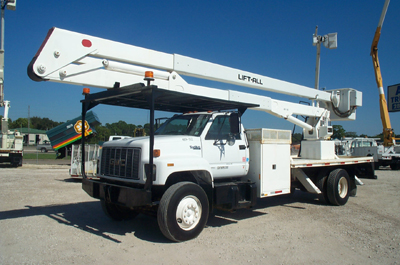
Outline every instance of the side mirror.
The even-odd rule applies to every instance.
[[[239,134],[240,132],[240,118],[238,113],[231,113],[230,118],[230,133],[233,134]]]

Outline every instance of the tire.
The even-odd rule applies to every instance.
[[[173,241],[177,242],[189,240],[197,237],[203,229],[208,219],[209,211],[209,204],[207,196],[203,189],[197,184],[189,182],[180,182],[169,187],[162,197],[158,209],[157,218],[160,229],[164,236]]]
[[[138,212],[137,212],[126,207],[122,206],[109,202],[105,200],[101,200],[101,205],[104,212],[108,217],[116,221],[119,221],[132,219],[138,215]]]
[[[391,171],[392,170],[399,170],[400,166],[400,164],[398,163],[394,163],[390,164]]]
[[[47,149],[45,148],[41,148],[41,153],[43,153],[47,152]]]
[[[339,168],[332,171],[330,173],[327,179],[327,193],[329,202],[333,205],[341,206],[346,204],[348,200],[350,194],[349,190],[350,186],[350,181],[349,176],[346,170],[342,169]]]
[[[315,185],[320,189],[320,190],[322,194],[320,194],[319,193],[318,198],[321,202],[322,203],[329,204],[329,201],[327,193],[327,177],[326,172],[324,172],[318,175]]]

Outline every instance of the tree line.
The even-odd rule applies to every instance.
[[[96,133],[89,141],[89,143],[97,143],[102,142],[108,140],[109,136],[114,135],[129,136],[134,137],[146,135],[149,135],[150,131],[150,125],[151,124],[147,123],[143,125],[128,124],[124,121],[120,120],[120,121],[113,123],[106,123],[105,126],[101,125],[95,126]]]
[[[104,125],[100,124],[95,126],[96,134],[90,137],[89,143],[96,143],[108,140],[109,136],[114,135],[135,136],[148,135],[150,130],[150,125],[149,123],[142,125],[128,124],[124,121],[120,121],[113,123],[107,123]],[[43,118],[34,116],[29,119],[27,118],[19,118],[13,121],[10,118],[8,126],[10,130],[15,129],[28,128],[28,122],[29,124],[29,128],[32,129],[44,130],[46,131],[56,127],[64,123],[65,122],[58,122],[51,120],[48,118]],[[0,118],[4,118],[1,114]]]
[[[29,129],[47,130],[51,129],[63,123],[64,122],[57,122],[53,121],[48,118],[44,118],[33,116],[35,117],[31,117],[28,121],[28,118],[19,118],[14,121],[13,122],[10,118],[8,124],[9,129],[13,129],[28,128],[28,122],[29,124]],[[1,119],[2,118],[4,117],[0,115]]]

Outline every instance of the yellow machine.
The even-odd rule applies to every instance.
[[[382,123],[383,128],[383,132],[384,146],[390,146],[395,145],[395,141],[400,139],[400,138],[395,138],[394,132],[391,126],[391,124],[384,92],[382,78],[378,56],[378,44],[381,33],[382,26],[388,7],[390,0],[386,0],[383,9],[373,40],[371,47],[371,54],[375,73],[376,81],[379,91],[380,112]]]

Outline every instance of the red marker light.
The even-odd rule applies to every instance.
[[[91,41],[86,39],[83,39],[82,41],[82,45],[85,47],[91,47],[92,45]]]

